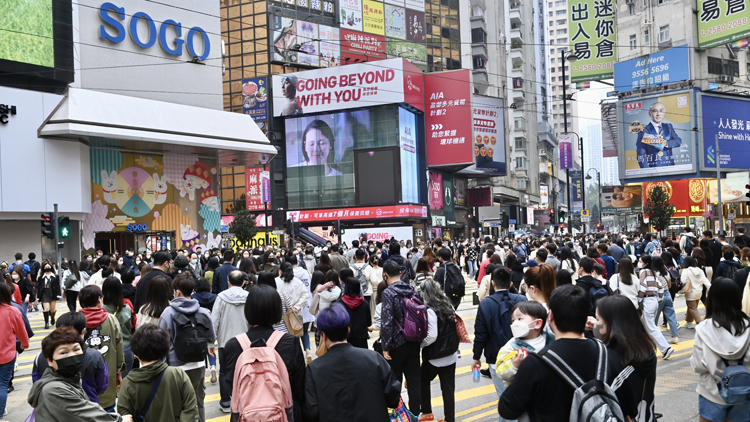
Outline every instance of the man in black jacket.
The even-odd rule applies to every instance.
[[[590,295],[592,288],[599,288],[603,287],[602,282],[592,275],[595,262],[592,258],[584,256],[579,262],[578,273],[580,276],[576,284],[585,290],[590,299],[590,306],[589,315],[595,316],[596,304],[595,298]]]
[[[717,274],[717,269],[721,261],[722,255],[721,251],[722,247],[721,243],[714,239],[711,231],[707,230],[703,232],[704,237],[708,240],[709,248],[711,252],[712,256],[711,262],[706,264],[710,264],[713,270],[714,278],[716,278]]]
[[[359,421],[390,422],[387,408],[395,408],[399,404],[401,384],[394,376],[388,363],[383,356],[376,352],[366,349],[356,348],[346,342],[349,329],[349,315],[341,304],[334,304],[328,308],[321,310],[317,317],[317,326],[321,333],[321,341],[328,349],[326,354],[313,361],[307,366],[305,378],[305,400],[306,416],[313,421]]]
[[[450,300],[455,310],[457,309],[461,301],[462,296],[457,294],[460,292],[453,292],[449,277],[446,274],[450,265],[455,267],[450,269],[453,273],[459,277],[463,278],[461,271],[451,260],[451,252],[447,247],[443,247],[438,251],[437,255],[441,265],[435,272],[434,279],[440,286],[445,294]]]
[[[142,277],[138,283],[136,289],[134,308],[136,313],[145,302],[149,283],[154,277],[163,276],[168,280],[171,286],[172,278],[166,273],[171,256],[170,252],[164,251],[160,251],[153,254],[153,265],[152,270]]]
[[[390,242],[388,257],[387,261],[388,260],[394,261],[399,267],[408,272],[408,276],[410,281],[416,279],[416,272],[407,259],[400,255],[400,247],[399,243],[394,241],[395,242]],[[385,266],[385,263],[382,264]]]

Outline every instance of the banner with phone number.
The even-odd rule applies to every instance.
[[[572,83],[603,80],[613,78],[616,55],[615,43],[616,39],[615,0],[582,0],[569,2],[569,21],[570,49],[578,60],[570,63]]]
[[[733,0],[729,1],[721,0],[698,0],[698,43],[701,50],[736,41],[750,36],[750,0]]]

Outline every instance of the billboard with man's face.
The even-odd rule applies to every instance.
[[[653,175],[667,175],[691,173],[695,171],[695,160],[694,141],[692,129],[695,125],[692,115],[693,105],[693,97],[689,91],[675,94],[654,96],[631,101],[623,101],[618,106],[618,118],[620,129],[620,166],[622,179],[645,177]]]

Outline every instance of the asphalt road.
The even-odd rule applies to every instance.
[[[664,414],[659,422],[689,422],[698,420],[698,396],[695,390],[698,376],[691,370],[689,361],[693,345],[694,330],[682,328],[679,331],[680,343],[674,346],[675,352],[669,361],[659,361],[657,370],[656,399],[656,412]],[[497,408],[497,397],[491,380],[483,377],[478,384],[472,381],[471,366],[471,344],[461,344],[460,349],[462,356],[458,361],[456,373],[456,420],[462,422],[485,421],[498,421]],[[31,348],[18,357],[18,367],[14,381],[15,391],[8,395],[8,414],[5,420],[13,422],[23,422],[32,410],[25,400],[31,387],[31,373],[33,360],[40,350],[41,339],[52,330],[45,330],[41,311],[28,314],[36,335],[31,339]],[[230,417],[219,409],[219,391],[218,384],[212,384],[206,377],[206,417],[209,422],[228,422]],[[469,334],[473,336],[473,325],[476,314],[476,307],[471,302],[471,292],[477,288],[473,280],[467,287],[467,294],[457,311],[465,321]],[[436,418],[443,418],[442,407],[443,402],[440,392],[439,382],[437,378],[432,384],[431,389],[433,408]],[[675,303],[678,322],[684,325],[685,307],[684,297],[678,297]],[[61,300],[58,304],[58,316],[68,311]],[[408,397],[404,388],[403,397],[406,402]]]

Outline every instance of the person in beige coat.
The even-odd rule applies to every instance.
[[[701,322],[701,317],[697,307],[702,294],[704,285],[707,290],[711,288],[711,283],[698,265],[697,259],[690,257],[685,257],[682,265],[683,269],[681,276],[681,280],[683,284],[683,289],[678,293],[685,294],[686,302],[688,309],[686,315],[686,323],[685,328],[693,328]]]

